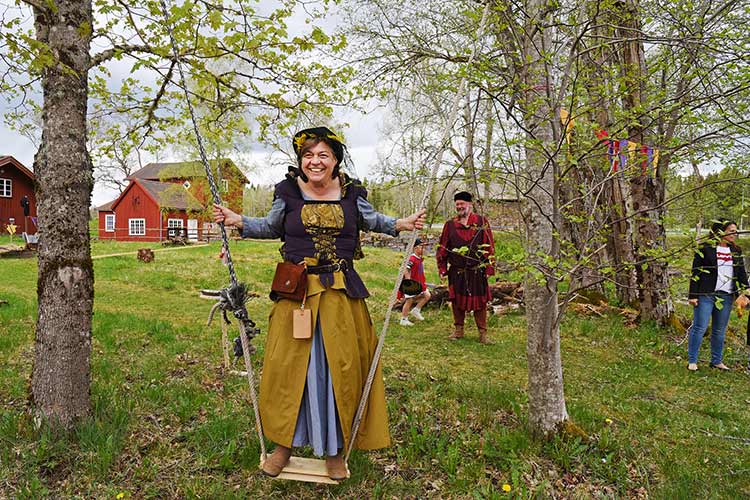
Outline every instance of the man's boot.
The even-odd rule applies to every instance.
[[[454,340],[460,339],[464,337],[464,325],[454,325],[454,332],[447,339]]]
[[[491,345],[494,343],[489,340],[486,327],[482,329],[479,329],[479,342],[482,344],[487,345]]]

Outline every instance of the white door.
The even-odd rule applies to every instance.
[[[188,241],[198,241],[198,223],[197,219],[188,219],[187,230]]]

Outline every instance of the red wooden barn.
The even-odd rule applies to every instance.
[[[96,208],[99,214],[99,238],[121,241],[163,241],[176,232],[183,233],[192,241],[203,239],[211,224],[212,217],[209,209],[212,198],[204,168],[201,162],[181,162],[177,163],[150,163],[127,178],[131,182],[116,200]],[[224,204],[239,214],[242,210],[244,187],[249,181],[230,159],[221,159],[210,162],[214,178],[217,183]]]
[[[33,235],[37,232],[36,219],[37,215],[34,189],[35,181],[34,174],[22,164],[11,156],[0,156],[0,233],[8,235],[6,227],[11,223],[17,226],[16,232],[20,235],[23,231]],[[23,206],[24,198],[28,203],[28,215],[25,215]]]

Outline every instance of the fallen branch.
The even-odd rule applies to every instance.
[[[747,438],[732,436],[715,434],[705,430],[700,430],[705,434],[711,437],[715,437],[730,440],[738,441],[748,445],[750,445],[750,438]]]

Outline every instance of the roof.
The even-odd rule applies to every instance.
[[[0,157],[0,167],[1,167],[7,164],[11,164],[28,177],[32,180],[36,179],[35,178],[33,172],[27,168],[12,156],[6,155]]]
[[[138,179],[156,181],[163,181],[173,179],[200,178],[206,178],[206,173],[203,164],[199,161],[191,161],[187,162],[150,163],[139,170],[131,174],[127,179]],[[214,172],[218,169],[229,169],[234,171],[240,175],[245,184],[250,182],[241,170],[236,166],[232,160],[225,158],[214,160],[209,160],[209,164]]]
[[[162,208],[169,208],[183,210],[192,210],[199,211],[204,209],[200,202],[180,184],[174,183],[145,180],[138,180],[141,185],[156,201]]]
[[[114,199],[109,202],[104,204],[97,207],[96,208],[97,211],[112,211],[112,206],[117,200],[118,199]]]
[[[200,211],[204,209],[200,202],[179,183],[161,182],[137,179],[132,179],[132,181],[118,198],[111,203],[110,210],[114,210],[119,203],[131,189],[136,184],[142,187],[148,196],[161,208],[167,208],[181,210],[187,210]]]

